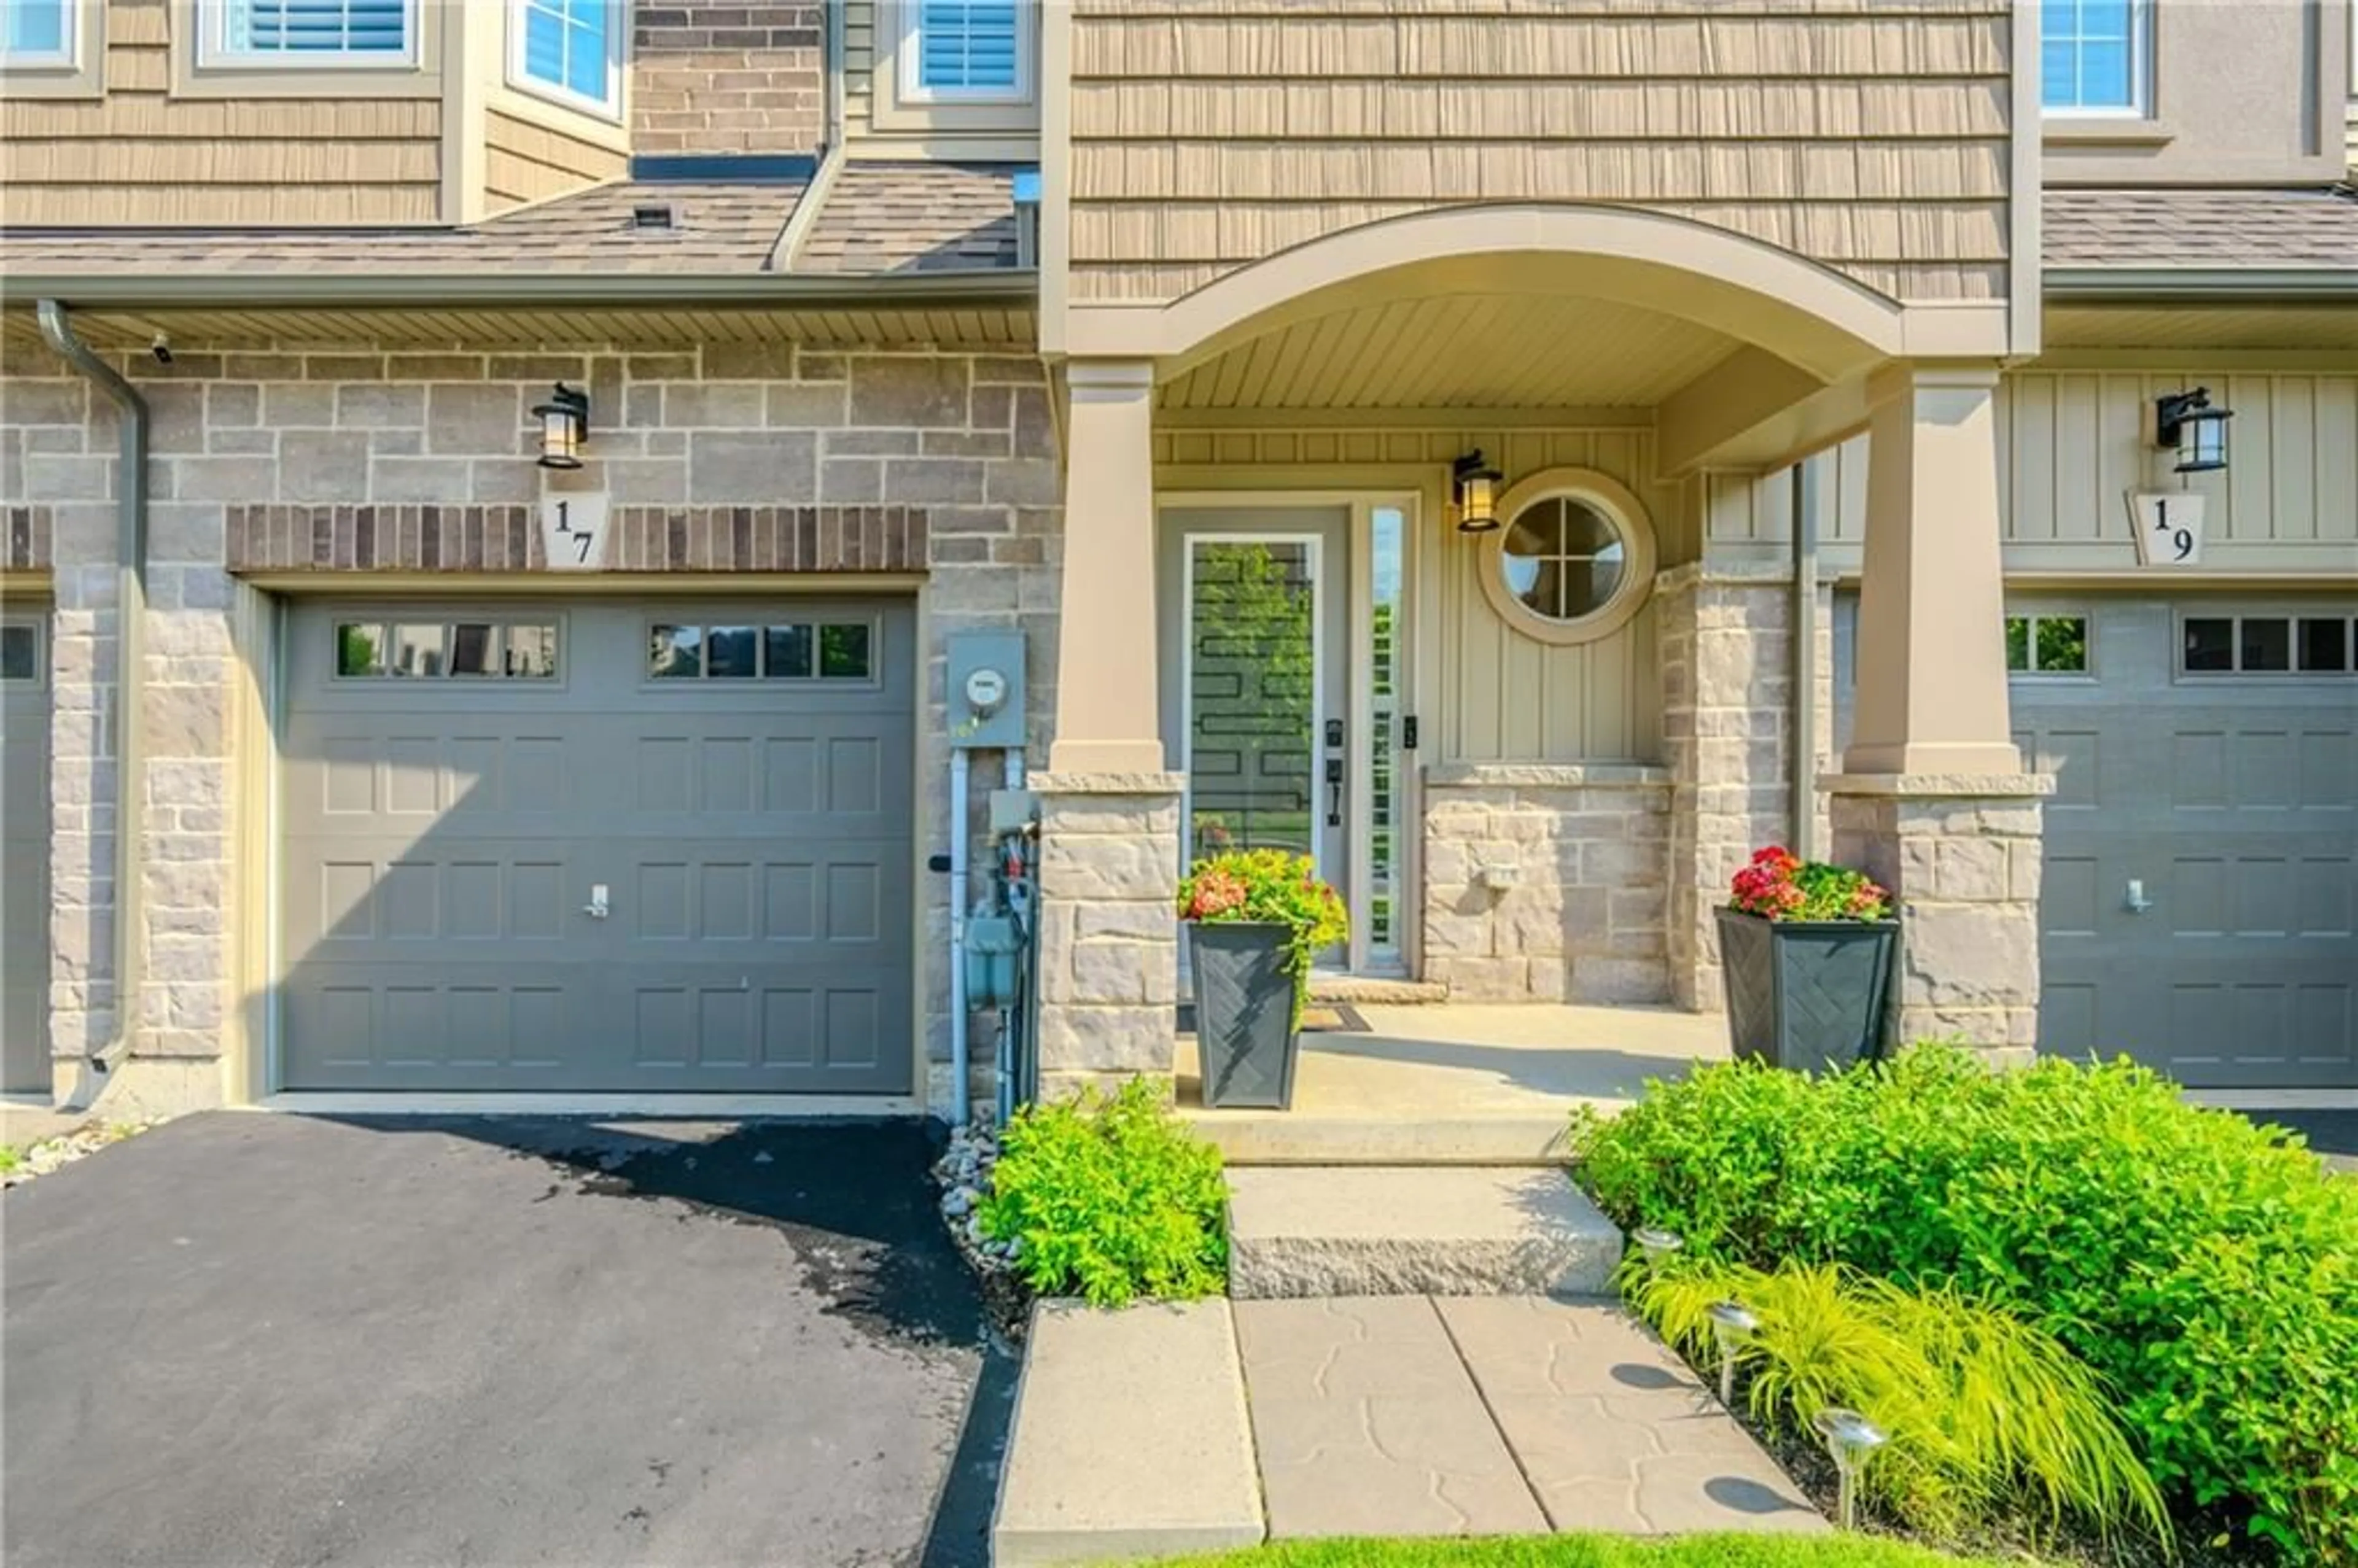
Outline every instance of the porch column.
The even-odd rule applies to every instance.
[[[1862,868],[1893,892],[1904,926],[1893,1000],[1895,1041],[1960,1037],[2002,1062],[2028,1061],[2037,1042],[2041,804],[2053,781],[2026,773],[2010,734],[2003,635],[2004,602],[1995,414],[1996,367],[1896,364],[1870,384],[1868,513],[1859,619],[1854,736],[1838,773],[1820,782],[1830,795],[1833,858]]]
[[[1037,1047],[1042,1097],[1054,1099],[1143,1074],[1168,1082],[1173,1073],[1177,996],[1175,895],[1178,872],[1181,779],[1164,770],[1159,708],[1152,428],[1152,366],[1145,362],[1074,362],[1067,366],[1065,518],[1055,730],[1047,771],[1030,781],[1040,806],[1042,915]]]

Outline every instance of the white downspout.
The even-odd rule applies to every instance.
[[[952,1127],[963,1126],[970,1118],[970,1025],[966,969],[966,944],[969,881],[969,837],[970,751],[961,744],[952,750],[950,779],[950,1036],[952,1084],[948,1119]]]

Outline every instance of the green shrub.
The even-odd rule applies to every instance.
[[[1137,1078],[1113,1097],[1028,1107],[1004,1130],[989,1195],[977,1210],[985,1237],[1017,1242],[1015,1270],[1039,1294],[1083,1296],[1095,1305],[1120,1306],[1136,1298],[1185,1299],[1218,1293],[1227,1283],[1226,1189],[1218,1152],[1188,1130],[1162,1101],[1152,1082]]]
[[[1718,1354],[1707,1310],[1732,1296],[1756,1312],[1759,1331],[1738,1353],[1753,1412],[1770,1426],[1807,1438],[1812,1419],[1827,1407],[1855,1408],[1877,1424],[1890,1440],[1863,1476],[1865,1492],[1913,1529],[1943,1540],[2036,1508],[2052,1527],[2069,1517],[2111,1539],[2125,1530],[2167,1544],[2170,1529],[2159,1492],[2113,1417],[2097,1379],[2051,1336],[1997,1308],[1966,1299],[1950,1287],[1909,1288],[1833,1266],[1786,1265],[1768,1273],[1743,1265],[1682,1262],[1657,1271],[1639,1271],[1630,1283],[1633,1305],[1671,1342],[1705,1365]]]
[[[2253,1531],[2305,1560],[2346,1568],[2358,1563],[2358,1185],[2326,1174],[2288,1134],[2185,1105],[2168,1081],[2125,1062],[2087,1068],[2051,1059],[2019,1072],[1990,1074],[1963,1053],[1920,1046],[1890,1063],[1816,1080],[1744,1065],[1713,1065],[1682,1083],[1653,1086],[1644,1101],[1610,1121],[1585,1118],[1574,1133],[1586,1184],[1615,1218],[1681,1229],[1698,1256],[1773,1268],[1779,1261],[1838,1262],[1904,1282],[1943,1283],[2019,1312],[2051,1331],[2107,1383],[2156,1479],[2184,1502],[2240,1511]]]

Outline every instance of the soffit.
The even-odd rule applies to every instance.
[[[1541,408],[1562,406],[1652,406],[1736,349],[1731,336],[1663,313],[1590,300],[1476,293],[1358,306],[1296,322],[1247,341],[1166,383],[1159,399],[1165,409]]]
[[[1030,351],[1036,341],[1036,314],[1029,309],[945,307],[932,308],[610,309],[284,309],[86,310],[74,312],[75,330],[96,347],[145,349],[162,332],[180,353],[210,347],[374,345],[425,349],[513,349],[579,353],[588,345],[660,349],[701,343],[793,343],[817,348],[922,346],[1006,348]],[[39,342],[38,329],[29,308],[0,316],[0,339],[12,352]]]
[[[2358,309],[2343,307],[2245,306],[2219,308],[2157,307],[2065,307],[2050,304],[2045,314],[2041,339],[2046,349],[2280,350],[2358,350]]]

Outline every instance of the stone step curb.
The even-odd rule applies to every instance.
[[[1560,1171],[1426,1166],[1242,1167],[1229,1172],[1230,1297],[1239,1300],[1367,1295],[1534,1295],[1584,1297],[1607,1295],[1623,1250],[1621,1234]]]
[[[1190,1108],[1182,1111],[1195,1131],[1217,1148],[1229,1166],[1444,1166],[1563,1167],[1570,1158],[1568,1116],[1554,1110],[1534,1115],[1498,1115],[1409,1119],[1395,1117],[1329,1115],[1296,1111],[1200,1110]]]
[[[1216,1300],[1105,1311],[1070,1301],[1040,1302],[1034,1309],[991,1532],[991,1563],[998,1568],[1046,1564],[1124,1563],[1259,1544],[1264,1536],[1262,1498],[1230,1304]]]

